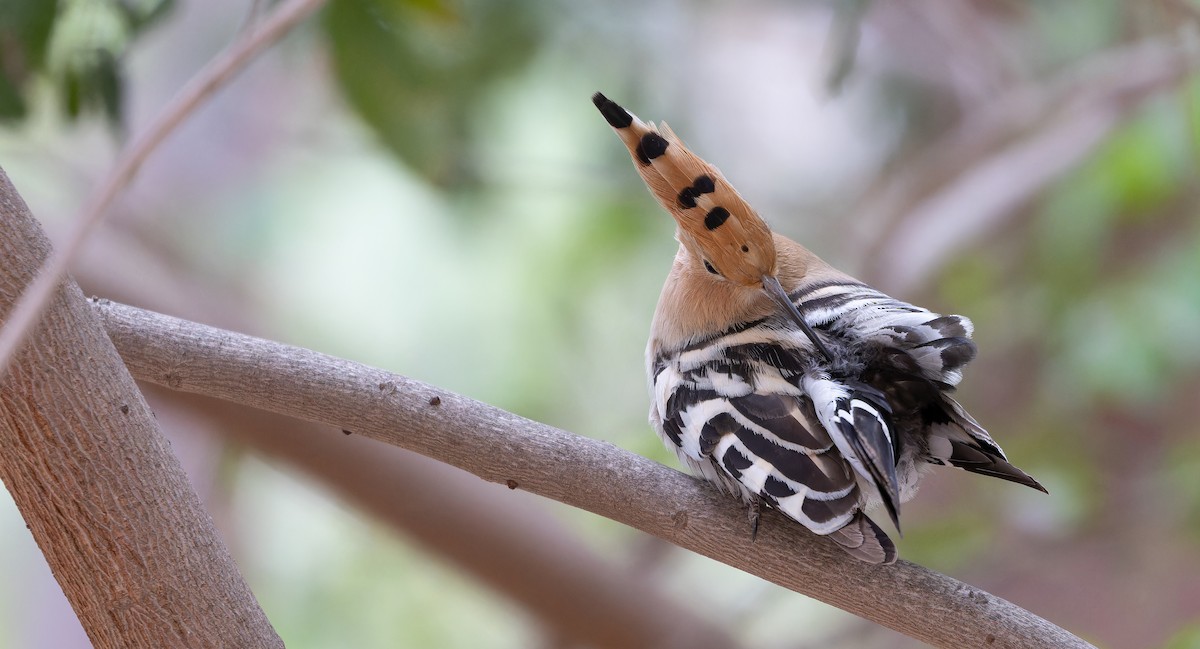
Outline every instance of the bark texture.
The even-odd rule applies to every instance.
[[[527,498],[514,498],[506,487],[484,483],[468,473],[411,452],[356,435],[260,410],[147,385],[145,394],[152,404],[170,403],[192,409],[190,416],[209,420],[229,436],[272,458],[282,459],[317,479],[347,502],[385,522],[435,556],[449,562],[523,608],[562,646],[608,649],[651,647],[658,649],[736,649],[738,645],[723,628],[697,610],[678,606],[647,576],[603,558]]]
[[[44,316],[25,341],[0,382],[0,475],[95,647],[279,647],[283,646],[240,574],[135,385],[99,321],[72,280],[61,281]],[[0,312],[5,315],[49,254],[49,243],[4,173],[0,169]]]
[[[1091,644],[1005,600],[951,578],[902,560],[893,566],[871,566],[853,559],[829,542],[771,512],[764,513],[757,540],[753,540],[740,502],[693,478],[600,441],[581,437],[405,377],[312,351],[229,332],[98,299],[97,308],[131,372],[141,380],[335,426],[421,453],[514,489],[523,489],[608,517],[939,647],[989,647],[1019,649],[1084,648]]]

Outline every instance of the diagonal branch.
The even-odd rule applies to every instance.
[[[578,436],[402,376],[308,350],[230,332],[98,299],[95,305],[132,374],[142,380],[347,429],[422,454],[466,470],[486,480],[526,490],[621,522],[696,552],[940,647],[984,646],[1016,649],[1092,647],[1076,636],[1000,598],[946,576],[904,561],[885,567],[865,565],[771,511],[766,513],[757,540],[752,542],[741,505],[702,482],[604,442]]]
[[[578,536],[545,513],[531,498],[513,498],[505,487],[484,483],[469,474],[423,456],[354,435],[346,436],[334,429],[223,401],[219,401],[144,384],[144,393],[154,411],[170,396],[170,406],[186,408],[220,428],[223,434],[273,459],[282,460],[315,478],[346,502],[390,525],[433,555],[447,561],[529,612],[547,633],[571,645],[607,649],[654,647],[658,649],[738,649],[738,644],[711,617],[677,603],[646,575],[605,560]]]

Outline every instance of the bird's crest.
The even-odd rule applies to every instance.
[[[763,276],[775,274],[776,251],[771,232],[767,225],[715,168],[691,152],[665,123],[659,127],[641,120],[602,94],[595,93],[593,102],[627,147],[642,178],[663,207],[671,214],[678,224],[681,242],[703,258],[710,271],[742,284],[761,285]]]

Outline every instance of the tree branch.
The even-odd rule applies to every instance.
[[[1072,634],[1000,598],[946,576],[903,561],[884,567],[865,565],[774,512],[765,512],[757,540],[752,540],[742,505],[703,482],[603,442],[578,436],[402,376],[304,349],[225,331],[98,299],[95,304],[131,372],[141,380],[336,426],[452,464],[486,480],[526,490],[607,517],[940,647],[988,646],[1021,649],[1092,647]]]
[[[598,556],[576,535],[539,510],[531,499],[513,498],[505,488],[483,482],[462,471],[417,454],[354,435],[348,437],[334,429],[243,406],[146,385],[145,395],[157,413],[164,399],[218,425],[226,435],[274,459],[280,459],[314,477],[345,500],[416,542],[428,553],[449,562],[528,611],[549,634],[575,646],[615,649],[652,646],[661,649],[737,649],[737,643],[713,620],[672,601],[650,580]]]
[[[52,295],[46,315],[12,363],[9,374],[0,380],[0,475],[93,644],[98,648],[212,646],[275,647],[283,646],[246,585],[139,392],[97,319],[73,281],[63,280]],[[12,305],[49,254],[49,243],[4,174],[0,169],[0,319],[6,318]]]
[[[513,498],[507,488],[484,482],[461,470],[414,453],[358,436],[346,437],[332,428],[252,408],[142,383],[142,392],[161,422],[169,422],[172,408],[202,431],[225,437],[215,442],[246,444],[269,461],[291,464],[365,515],[373,516],[428,552],[492,589],[497,596],[520,605],[552,637],[566,645],[606,649],[638,647],[705,649],[735,649],[739,644],[729,635],[726,617],[716,618],[665,591],[662,583],[626,557],[608,558],[592,549],[580,534],[545,515],[545,507],[530,496]],[[210,284],[198,281],[180,259],[119,229],[109,229],[92,244],[107,252],[103,260],[82,256],[73,274],[84,290],[155,310],[214,319],[223,327],[240,331],[253,326],[249,306],[230,286],[214,291]],[[654,539],[655,547],[668,547]],[[117,257],[127,263],[112,264]]]

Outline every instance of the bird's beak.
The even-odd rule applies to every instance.
[[[818,351],[825,356],[826,360],[832,362],[834,358],[812,328],[808,324],[796,306],[789,297],[776,277],[768,274],[762,277],[763,291],[776,302],[791,318],[812,342]]]

